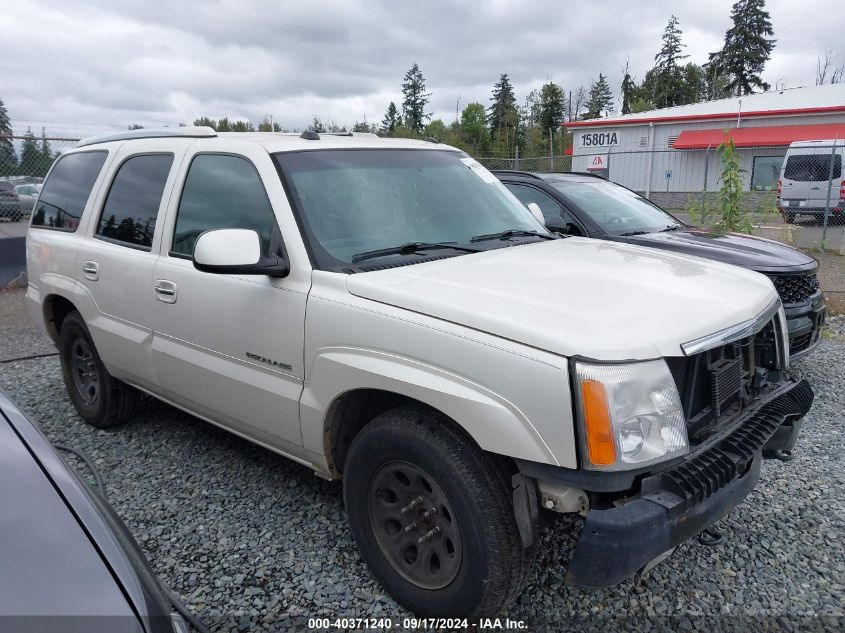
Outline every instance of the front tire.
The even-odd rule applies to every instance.
[[[398,602],[419,616],[474,618],[496,614],[517,597],[532,566],[534,549],[524,549],[516,523],[508,479],[502,468],[451,421],[434,412],[421,408],[402,407],[379,415],[360,432],[350,447],[344,468],[344,498],[351,529],[362,557],[378,580]]]
[[[63,321],[60,332],[59,348],[63,379],[69,396],[76,410],[86,423],[100,429],[110,428],[123,423],[133,414],[136,408],[139,394],[136,390],[116,379],[109,374],[98,353],[84,321],[78,312],[70,312]]]
[[[795,213],[790,213],[784,212],[783,215],[784,222],[787,224],[794,224],[796,215]]]

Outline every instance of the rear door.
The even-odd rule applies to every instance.
[[[153,300],[151,283],[161,235],[157,219],[167,205],[175,172],[184,150],[175,151],[160,141],[135,141],[123,144],[115,157],[106,185],[95,203],[87,234],[78,244],[75,269],[78,291],[90,298],[93,309],[83,314],[101,357],[111,373],[117,377],[146,388],[156,390],[155,372],[150,357],[152,334],[151,304]]]
[[[782,182],[782,199],[785,207],[800,212],[801,208],[823,209],[827,203],[828,185],[831,175],[831,160],[832,166],[831,204],[835,206],[838,195],[838,184],[842,176],[842,156],[839,152],[832,156],[833,146],[804,147],[797,151],[790,151],[784,164],[784,172]]]
[[[295,456],[302,455],[302,440],[299,421],[299,400],[303,386],[304,323],[307,295],[310,288],[310,271],[292,264],[291,275],[282,279],[256,275],[226,275],[200,272],[194,268],[191,258],[197,237],[204,231],[225,228],[255,229],[269,254],[284,251],[283,238],[276,217],[274,206],[282,213],[290,213],[278,176],[267,152],[255,144],[239,144],[237,153],[198,152],[186,160],[186,173],[180,177],[181,190],[168,216],[166,233],[150,288],[155,294],[152,306],[155,334],[153,345],[156,372],[167,396],[172,402],[223,426]],[[276,193],[271,202],[269,184]]]

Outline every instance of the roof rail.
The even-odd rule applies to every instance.
[[[593,177],[598,179],[607,180],[605,176],[587,171],[572,171],[570,172],[561,172],[559,173],[576,175]]]
[[[154,129],[141,128],[133,130],[89,137],[82,139],[77,143],[77,147],[113,141],[148,138],[167,138],[171,137],[198,138],[217,137],[216,131],[210,127],[204,126],[181,126],[179,127],[173,127]]]
[[[540,180],[544,179],[538,174],[526,171],[519,170],[501,169],[491,169],[491,173],[495,174],[500,173],[526,177]]]

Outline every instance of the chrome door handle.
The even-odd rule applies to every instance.
[[[176,303],[176,292],[177,288],[175,283],[167,280],[157,280],[154,288],[157,298],[161,301],[167,303]]]
[[[98,280],[98,266],[97,262],[91,261],[85,261],[82,265],[82,270],[86,279],[94,281]]]

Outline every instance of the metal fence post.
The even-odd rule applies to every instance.
[[[611,157],[612,147],[611,145],[608,149],[607,154],[605,170],[606,168],[606,176],[608,181],[612,180],[610,176],[610,171]]]
[[[702,196],[701,200],[702,208],[702,217],[703,217],[705,205],[706,205],[706,198],[708,183],[709,164],[710,156],[710,150],[711,146],[709,144],[705,152],[704,174],[703,181]]]
[[[835,139],[832,147],[829,171],[827,194],[824,215],[822,238],[822,251],[826,246],[826,236],[827,232],[830,208],[831,198],[832,183],[836,153],[837,138]]]
[[[553,128],[551,127],[549,128],[550,136],[550,172],[554,173],[554,141]]]
[[[513,167],[515,170],[519,170],[519,147],[520,146],[516,145],[515,150],[514,163]]]

